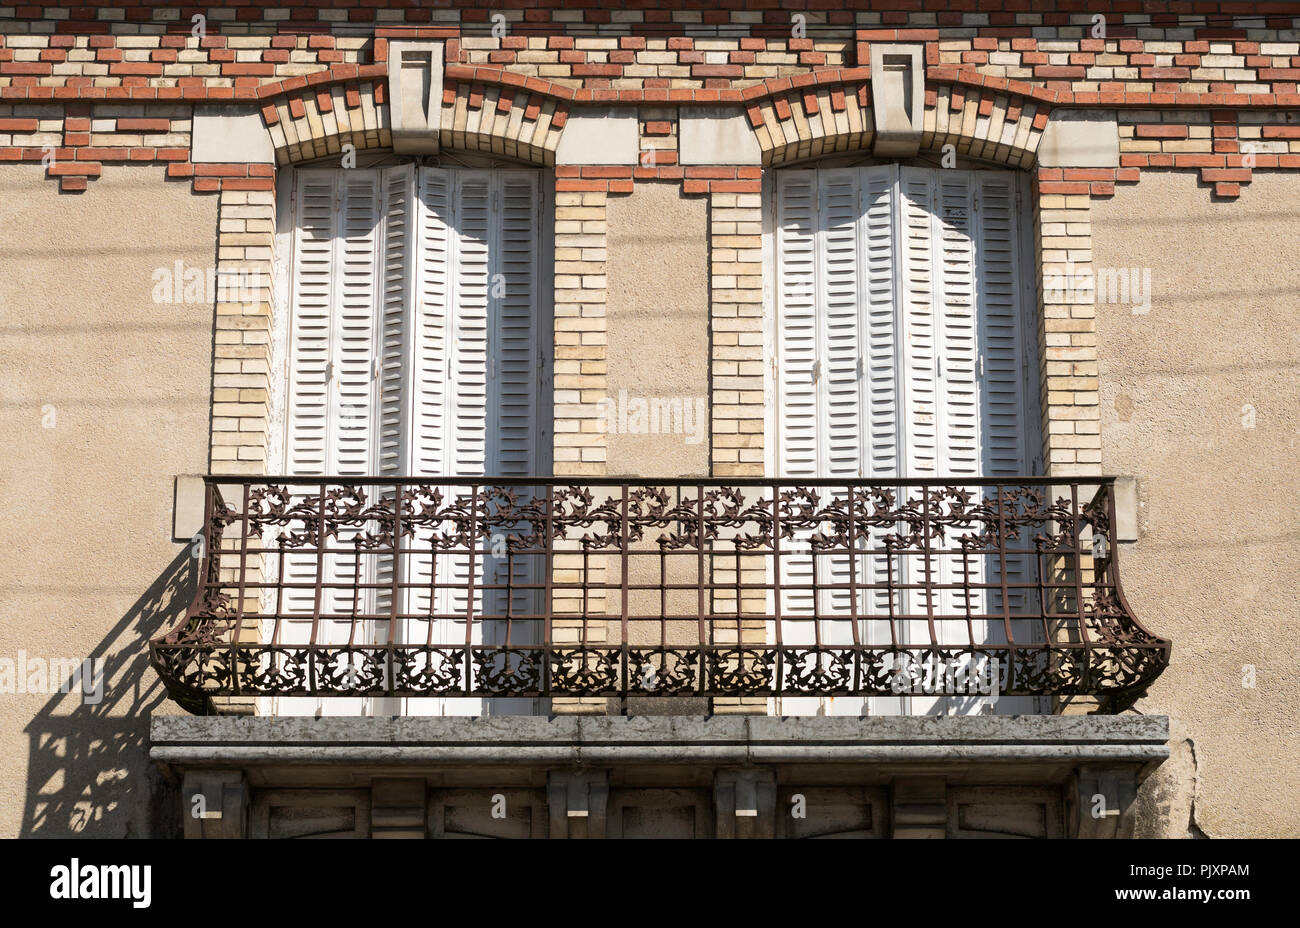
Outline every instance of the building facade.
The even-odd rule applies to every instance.
[[[0,8],[0,306],[5,318],[3,483],[12,513],[0,526],[4,834],[40,836],[1215,837],[1300,835],[1290,581],[1300,575],[1292,485],[1300,430],[1300,343],[1294,316],[1300,169],[1300,18],[1289,3],[1032,4],[970,3],[607,4],[60,6]]]

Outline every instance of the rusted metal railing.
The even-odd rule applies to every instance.
[[[1114,490],[1110,479],[788,480],[668,479],[208,477],[200,587],[184,622],[151,643],[152,661],[174,698],[192,711],[204,712],[214,696],[334,696],[489,697],[609,696],[894,697],[934,693],[933,678],[985,681],[984,693],[1096,697],[1115,706],[1141,692],[1167,665],[1170,643],[1148,632],[1129,611],[1117,575]]]

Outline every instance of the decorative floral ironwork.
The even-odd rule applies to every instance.
[[[184,620],[150,644],[153,663],[178,703],[201,713],[215,696],[400,696],[425,697],[919,695],[934,692],[934,666],[961,681],[979,673],[986,689],[1008,695],[1093,695],[1115,708],[1131,702],[1166,666],[1171,645],[1136,622],[1123,596],[1112,537],[1113,490],[1107,481],[829,481],[597,481],[426,479],[209,478],[200,586]]]

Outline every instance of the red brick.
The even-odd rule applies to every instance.
[[[155,132],[166,132],[170,130],[172,124],[168,118],[128,118],[124,117],[117,120],[117,130],[125,132],[132,131]]]
[[[1175,125],[1140,124],[1135,127],[1135,136],[1139,138],[1186,139],[1188,134],[1186,126]]]
[[[160,65],[148,62],[121,62],[110,66],[110,74],[115,76],[122,75],[156,77],[161,75],[163,69]]]
[[[1249,182],[1251,178],[1251,170],[1244,168],[1207,168],[1201,171],[1202,179],[1208,182]]]
[[[48,166],[48,175],[53,176],[62,176],[66,175],[79,176],[100,176],[102,172],[102,167],[99,163],[77,162],[64,162],[56,161]]]

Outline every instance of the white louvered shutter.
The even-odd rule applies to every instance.
[[[287,463],[292,476],[368,476],[374,471],[379,425],[377,402],[381,352],[378,302],[383,192],[378,171],[353,171],[342,174],[303,171],[298,178],[289,356],[290,376]],[[318,567],[315,554],[291,554],[285,558],[285,582],[342,584],[320,592],[320,612],[345,616],[374,615],[375,597],[356,591],[355,583],[373,582],[376,565],[345,550],[323,556]],[[314,592],[308,588],[286,590],[281,610],[289,616],[280,632],[282,643],[309,641],[316,605]],[[351,621],[320,621],[317,634],[318,643],[346,643],[351,635]],[[317,710],[318,700],[285,698],[276,710],[288,714]],[[356,714],[366,711],[365,699],[333,699],[331,713]],[[328,541],[331,546],[346,549],[367,526],[352,526]],[[375,632],[373,622],[362,628],[362,640]]]
[[[780,475],[792,478],[816,477],[823,466],[819,438],[820,410],[817,391],[819,333],[817,307],[819,284],[817,269],[818,174],[814,171],[790,170],[777,173],[776,224],[777,353]],[[780,557],[781,613],[784,617],[812,615],[812,558],[801,554]],[[781,543],[807,546],[807,532],[800,532],[793,541]],[[787,630],[804,624],[797,623],[782,625],[783,636]]]
[[[375,476],[403,476],[410,472],[410,398],[408,367],[412,329],[413,282],[414,168],[408,165],[388,169],[382,172],[383,206],[379,285],[377,394],[375,398],[377,434]],[[377,617],[389,615],[395,602],[392,587],[395,571],[405,580],[411,569],[410,556],[403,556],[399,564],[391,554],[372,557],[374,580],[379,585],[370,598]],[[402,629],[380,617],[365,631],[370,642],[386,645],[391,634],[400,641]],[[400,709],[399,701],[376,698],[372,711],[390,715]],[[379,487],[378,501],[390,509],[395,505],[395,487]],[[395,539],[405,549],[412,539],[402,531]],[[398,596],[399,612],[408,597]]]
[[[501,172],[495,177],[494,206],[496,237],[490,292],[490,364],[487,406],[496,418],[488,433],[488,456],[493,474],[517,477],[533,475],[536,469],[538,440],[538,371],[537,290],[539,282],[538,175],[532,171]],[[536,557],[509,558],[497,557],[492,562],[494,584],[532,584],[542,577]],[[487,608],[488,615],[534,615],[539,609],[536,594],[517,589],[507,603],[507,591],[501,589]],[[524,626],[514,627],[511,642],[520,642]],[[515,525],[510,531],[527,535],[527,525]],[[521,495],[540,490],[520,488]]]
[[[539,367],[537,350],[540,273],[539,185],[535,172],[421,168],[418,179],[419,203],[417,214],[419,319],[416,327],[412,380],[415,402],[411,440],[415,473],[440,476],[527,475],[538,470]],[[427,554],[411,558],[413,576],[422,584],[430,582],[435,568],[439,588],[433,597],[425,586],[412,591],[410,611],[433,617],[433,622],[408,622],[408,637],[454,645],[466,642],[465,614],[471,608],[476,621],[471,630],[474,644],[505,637],[498,623],[477,621],[482,617],[505,617],[507,604],[503,592],[484,593],[482,585],[504,582],[505,559],[492,557],[491,539],[486,537],[472,559],[464,554]],[[407,713],[480,714],[484,704],[478,699],[408,700]],[[522,591],[515,596],[514,613],[537,612],[536,595]],[[535,566],[520,562],[515,571],[516,582],[533,582]],[[469,484],[450,489],[452,494],[469,494]],[[428,531],[417,535],[416,546],[428,543]],[[523,643],[518,627],[512,641]]]
[[[1012,476],[1027,471],[1025,344],[1014,178],[1000,173],[876,167],[855,169],[779,172],[776,181],[775,230],[777,298],[778,474],[782,476],[951,477]],[[976,591],[968,604],[959,590],[942,590],[929,602],[920,591],[894,597],[896,611],[950,616],[935,625],[941,643],[994,641],[993,631],[980,622],[969,630],[964,615],[1000,609],[1000,599]],[[932,557],[933,581],[939,584],[1000,578],[995,558]],[[859,613],[866,616],[864,641],[889,642],[889,624],[871,618],[889,614],[890,600],[880,593],[859,597]],[[859,559],[858,577],[883,584],[891,566],[883,556]],[[823,558],[818,565],[818,582],[844,582],[848,559]],[[919,581],[924,563],[915,555],[892,564],[895,582]],[[923,617],[899,629],[904,640],[924,645],[931,635]],[[832,615],[848,613],[846,593],[833,592],[822,599]],[[784,573],[807,583],[811,564],[794,560]],[[811,609],[811,597],[782,599],[788,614]],[[1010,560],[1007,579],[1017,583],[1027,568],[1023,561]],[[897,711],[892,700],[872,700],[872,711]],[[940,702],[913,700],[913,711],[933,711]],[[845,206],[851,189],[857,190],[857,208]],[[883,531],[871,537],[870,547],[880,547]],[[811,275],[812,288],[794,286]]]
[[[287,455],[288,468],[294,476],[367,476],[373,471],[372,455],[376,444],[375,396],[378,369],[376,312],[378,225],[381,196],[377,172],[357,171],[342,175],[304,171],[299,177],[289,361],[290,378]],[[321,580],[330,583],[352,583],[356,569],[355,557],[334,553],[324,558]],[[335,589],[322,591],[321,612],[350,612],[355,606],[364,611],[349,590]],[[286,559],[286,581],[309,582],[316,576],[315,556],[292,556]],[[308,589],[286,591],[286,611],[298,614],[314,612],[314,593]],[[354,535],[345,532],[335,544],[345,546]],[[333,634],[338,630],[322,627],[322,633]]]
[[[532,172],[407,167],[380,170],[301,171],[295,192],[287,466],[291,474],[356,476],[530,474],[539,469],[541,236],[538,175]],[[430,618],[409,620],[396,630],[403,642],[465,643],[464,615],[505,614],[504,598],[482,594],[497,568],[484,556],[446,555],[432,555],[429,529],[406,539],[400,579],[417,585],[402,596],[399,611]],[[381,588],[356,596],[350,588],[322,594],[320,612],[350,617],[318,635],[321,642],[346,642],[353,616],[371,616],[358,627],[358,641],[385,642],[395,566],[391,558],[363,557],[360,578],[353,554],[326,556],[321,578],[327,583],[379,583]],[[313,590],[286,590],[282,612],[297,617],[284,625],[282,642],[308,641],[316,608]],[[285,580],[310,584],[316,579],[315,555],[286,558]],[[484,703],[476,700],[410,700],[433,704],[413,711],[480,713]],[[330,712],[365,712],[371,701],[333,699]],[[537,612],[536,596],[520,590],[513,608],[517,614]],[[316,711],[318,700],[281,700],[280,712]],[[533,582],[533,566],[522,562],[514,574],[517,583]],[[345,532],[335,545],[345,546],[371,525]],[[435,558],[437,584],[451,584],[432,593]],[[482,640],[482,624],[474,625],[475,641]],[[378,498],[393,503],[389,487]]]
[[[862,238],[860,186],[861,172],[847,169],[819,172],[817,221],[819,368],[818,374],[819,442],[824,469],[821,476],[836,477],[851,481],[862,476],[865,461],[864,444],[869,431],[861,427],[870,416],[864,405],[863,321],[861,276],[864,269],[860,247]],[[825,646],[853,644],[851,568],[862,569],[864,559],[841,553],[815,554],[817,582],[825,587],[819,596],[820,640]],[[828,714],[859,714],[862,700],[829,698],[822,710]],[[828,487],[819,493],[822,506],[844,497],[844,487]],[[831,523],[820,528],[825,534],[836,534]]]
[[[778,446],[783,476],[840,477],[852,482],[875,469],[891,476],[897,469],[897,417],[894,366],[892,239],[893,168],[885,167],[868,170],[797,171],[778,174],[776,231],[778,302]],[[826,586],[816,603],[823,644],[853,643],[851,579],[863,585],[884,572],[884,558],[802,553],[782,558],[782,584],[812,584],[816,557],[816,583]],[[812,615],[814,602],[808,590],[788,590],[783,597],[783,615],[797,618]],[[855,598],[863,636],[872,634],[868,617],[879,607],[887,613],[887,599],[860,591]],[[783,624],[784,640],[793,643],[812,643],[812,624],[797,620]],[[858,714],[861,700],[831,699],[818,711]],[[784,700],[783,711],[799,711],[809,700]],[[798,532],[794,542],[805,546],[812,531]],[[844,488],[820,493],[823,505]],[[858,548],[871,546],[872,539],[855,539]]]

